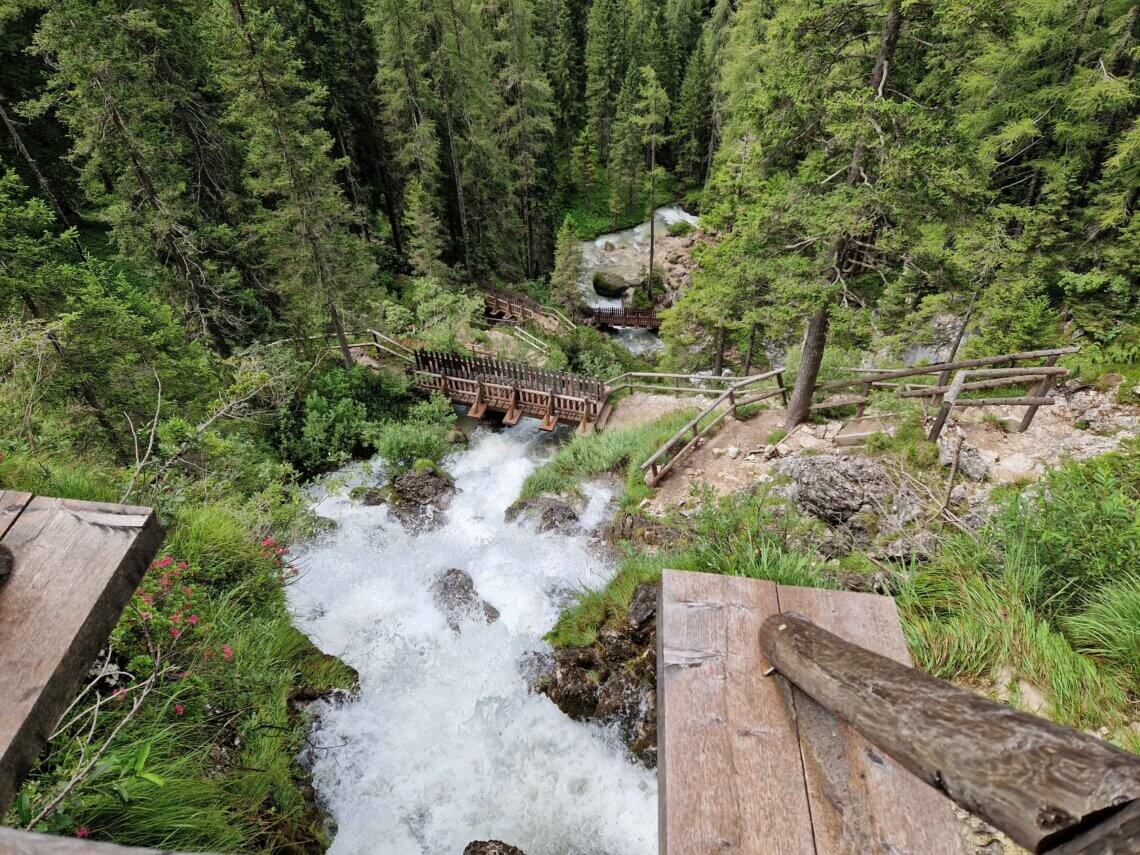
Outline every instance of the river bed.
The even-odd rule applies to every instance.
[[[458,489],[439,529],[412,535],[381,506],[366,507],[348,498],[351,485],[379,481],[379,463],[356,464],[312,492],[313,511],[336,522],[336,528],[307,545],[297,557],[304,574],[288,590],[295,622],[323,651],[339,656],[360,673],[360,696],[344,704],[322,704],[311,736],[315,748],[309,752],[315,788],[338,828],[332,853],[392,853],[396,855],[459,855],[470,840],[500,839],[534,855],[647,855],[656,851],[656,779],[654,773],[630,761],[615,732],[570,720],[543,695],[530,693],[521,666],[533,652],[550,649],[542,639],[576,589],[600,586],[615,569],[592,548],[590,530],[604,522],[611,496],[603,486],[588,487],[582,534],[537,533],[528,522],[506,523],[503,516],[529,473],[555,450],[557,441],[528,419],[510,430],[477,429],[468,448],[446,462]],[[455,634],[428,594],[432,579],[449,568],[460,568],[472,576],[477,593],[502,613],[497,623],[467,622]]]
[[[592,308],[613,308],[622,306],[622,299],[603,297],[594,290],[593,281],[595,272],[607,272],[630,282],[643,281],[648,269],[649,240],[650,225],[648,221],[632,228],[605,234],[581,243],[582,263],[579,285],[585,303]],[[618,328],[614,334],[615,340],[635,354],[658,352],[663,346],[660,338],[648,329]],[[699,219],[677,206],[665,206],[655,210],[656,238],[667,235],[669,226],[679,222],[685,222],[696,228]]]

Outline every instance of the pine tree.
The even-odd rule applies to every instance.
[[[52,55],[54,70],[40,110],[54,106],[74,137],[73,155],[81,166],[81,180],[90,201],[104,206],[122,254],[145,268],[161,274],[192,326],[210,336],[223,353],[259,322],[262,285],[252,261],[241,256],[235,236],[245,217],[234,197],[236,179],[231,142],[222,135],[208,87],[209,43],[197,29],[203,6],[193,0],[184,3],[54,0],[46,10],[35,39],[38,50]]]
[[[419,177],[414,177],[409,181],[406,191],[404,227],[406,231],[409,251],[408,259],[414,272],[420,276],[434,278],[442,282],[448,281],[453,273],[442,260],[444,248],[444,238],[443,229],[434,210],[434,202],[425,189]]]
[[[590,7],[585,54],[586,72],[586,93],[588,128],[600,161],[604,163],[608,162],[615,114],[615,104],[628,64],[626,41],[626,10],[624,0],[594,0]]]
[[[576,314],[581,301],[581,292],[578,284],[581,277],[582,263],[581,251],[578,239],[571,220],[566,217],[557,235],[554,267],[551,277],[551,292],[555,301],[570,314]]]
[[[552,190],[549,168],[550,146],[554,134],[553,109],[550,87],[540,67],[539,54],[534,38],[530,7],[524,0],[501,0],[496,25],[499,90],[507,111],[503,115],[507,155],[513,168],[513,188],[521,215],[524,240],[523,272],[527,279],[537,277],[549,250],[549,232],[542,199]]]
[[[374,265],[360,237],[353,231],[354,217],[335,176],[339,164],[329,156],[334,142],[320,124],[321,87],[303,80],[292,44],[269,9],[256,0],[215,0],[217,36],[226,53],[219,73],[230,99],[229,119],[247,141],[244,172],[249,190],[265,201],[258,224],[261,250],[288,298],[298,325],[303,323],[316,305],[326,308],[346,368],[354,364],[341,314],[341,303],[371,283]]]
[[[648,151],[649,167],[649,213],[650,230],[648,275],[646,282],[647,295],[652,302],[652,286],[656,275],[655,254],[656,192],[661,173],[657,161],[658,150],[667,140],[665,129],[669,108],[669,98],[651,65],[641,68],[642,83],[639,92],[639,99],[632,121],[640,129],[642,142]]]
[[[582,191],[584,205],[587,209],[590,204],[590,190],[596,178],[596,173],[590,135],[584,128],[579,134],[577,142],[571,153],[575,179]]]
[[[708,158],[713,121],[712,69],[709,57],[709,38],[703,36],[689,57],[675,112],[674,125],[675,129],[677,172],[690,186],[700,186],[704,184],[709,163]]]
[[[633,212],[644,161],[641,133],[634,119],[641,80],[640,70],[631,66],[626,75],[618,100],[609,165],[610,198],[609,207],[615,229],[623,217]]]

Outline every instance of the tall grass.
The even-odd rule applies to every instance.
[[[918,569],[899,599],[908,640],[919,667],[946,678],[963,680],[1003,696],[1025,683],[1044,693],[1049,716],[1077,727],[1105,726],[1116,732],[1137,715],[1136,697],[1140,689],[1140,584],[1140,442],[1134,441],[1117,453],[1056,469],[1032,494],[1010,497],[989,525],[977,535],[949,535],[933,559]]]
[[[684,533],[683,543],[671,551],[654,555],[630,551],[613,579],[603,589],[580,591],[573,606],[563,613],[547,638],[556,646],[592,644],[598,631],[608,623],[619,624],[625,620],[634,591],[643,582],[658,582],[663,568],[715,573],[769,580],[788,585],[826,587],[828,583],[814,560],[791,546],[809,525],[788,509],[763,493],[716,498],[706,495],[699,511]]]
[[[550,461],[532,472],[523,485],[519,498],[525,499],[547,493],[566,493],[574,490],[581,481],[601,474],[620,471],[624,474],[625,488],[623,506],[635,505],[650,494],[639,467],[673,434],[696,414],[696,409],[685,408],[667,414],[652,422],[632,427],[593,433],[587,436],[577,436],[561,448]]]

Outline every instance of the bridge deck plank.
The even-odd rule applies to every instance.
[[[905,662],[909,659],[892,599],[886,597],[780,586],[766,581],[666,570],[663,575],[659,612],[658,655],[660,852],[665,853],[719,853],[727,850],[754,853],[920,852],[935,855],[960,855],[963,849],[949,801],[885,757],[806,696],[776,678],[765,677],[758,641],[759,626],[767,616],[784,611],[801,611],[823,627],[879,653]]]

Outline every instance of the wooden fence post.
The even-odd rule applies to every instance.
[[[1055,375],[1050,374],[1045,376],[1029,396],[1040,398],[1046,397],[1052,386],[1055,380]],[[1025,432],[1029,427],[1039,406],[1029,406],[1024,414],[1018,428],[1018,432]],[[1046,359],[1043,367],[1052,367],[1056,364],[1058,357],[1053,356]]]
[[[956,375],[949,389],[943,398],[941,406],[928,437],[929,441],[936,442],[954,406],[962,385],[968,373],[966,370],[961,370]]]

